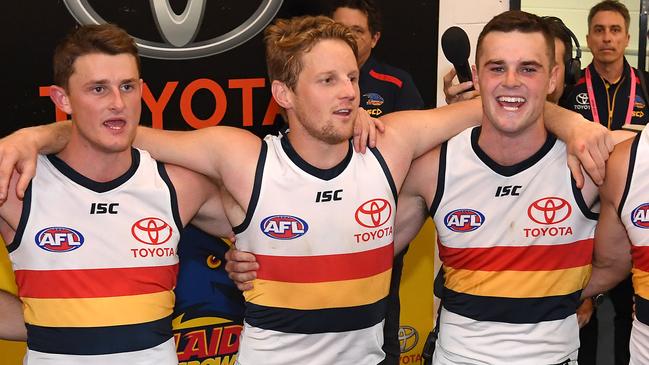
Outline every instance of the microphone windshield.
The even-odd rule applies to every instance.
[[[443,52],[448,61],[455,65],[460,65],[466,63],[470,55],[470,43],[467,34],[461,27],[454,26],[447,29],[442,35],[441,42]]]

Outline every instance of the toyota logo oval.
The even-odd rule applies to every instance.
[[[531,220],[539,224],[549,225],[561,223],[570,217],[572,211],[572,207],[565,199],[558,197],[548,197],[535,200],[528,208],[528,215]]]
[[[149,0],[149,5],[155,21],[155,26],[164,43],[140,38],[133,36],[141,56],[152,58],[167,59],[188,59],[205,57],[224,52],[241,45],[251,39],[265,28],[273,19],[282,5],[283,0],[262,0],[260,5],[256,9],[243,23],[221,35],[206,40],[198,41],[194,40],[202,25],[206,6],[218,6],[217,2],[209,2],[205,0],[188,0],[184,10],[181,14],[176,14],[167,0]],[[88,0],[63,0],[69,11],[80,24],[103,24],[108,23],[93,7]],[[209,21],[218,21],[213,18]],[[223,17],[228,17],[226,13]]]
[[[405,353],[415,348],[418,342],[419,336],[418,332],[413,326],[404,325],[399,327],[398,333],[398,337],[400,345],[400,352]]]
[[[161,219],[153,217],[141,219],[132,225],[132,234],[135,239],[145,244],[152,245],[158,245],[166,243],[171,238],[173,231],[170,225]]]
[[[578,104],[584,105],[589,103],[589,101],[587,93],[581,93],[576,96],[576,100]]]
[[[368,228],[376,228],[381,226],[387,222],[391,218],[392,208],[390,204],[386,199],[376,198],[363,203],[356,211],[355,216],[356,221],[362,226]]]

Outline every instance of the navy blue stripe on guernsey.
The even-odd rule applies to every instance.
[[[387,302],[385,298],[372,304],[360,306],[341,308],[332,308],[313,310],[301,310],[263,306],[247,302],[246,307],[245,320],[249,325],[259,328],[287,333],[312,334],[332,332],[343,332],[357,330],[371,327],[382,321],[386,314]]]
[[[649,300],[645,299],[638,295],[635,295],[635,304],[636,308],[635,315],[638,320],[646,325],[649,325]]]
[[[576,313],[576,309],[579,303],[580,291],[568,295],[533,298],[514,298],[479,296],[455,292],[445,287],[443,295],[443,307],[449,311],[478,321],[490,321],[516,324],[535,323],[547,321],[564,319]]]
[[[27,324],[28,338],[27,345],[30,350],[49,353],[72,355],[99,355],[143,350],[155,347],[169,340],[172,336],[171,316],[154,321],[140,324],[85,328],[77,327],[45,327]]]

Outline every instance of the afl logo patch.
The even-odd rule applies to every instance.
[[[297,238],[304,235],[308,230],[308,224],[302,219],[298,217],[287,215],[274,215],[264,218],[260,224],[260,228],[265,235],[274,239],[289,240]]]
[[[67,252],[75,250],[83,245],[84,239],[83,235],[79,232],[73,229],[65,227],[49,227],[39,231],[35,237],[35,242],[41,249],[52,252]]]
[[[634,209],[631,213],[631,220],[633,224],[637,227],[645,229],[649,229],[649,203],[643,203]]]
[[[485,216],[479,211],[471,209],[458,209],[450,212],[445,216],[444,221],[445,226],[452,231],[457,232],[468,232],[473,231],[481,227],[485,221]]]
[[[173,231],[170,225],[161,219],[154,217],[147,217],[139,220],[132,225],[131,232],[134,238],[139,242],[150,245],[158,245],[166,243],[171,238]]]

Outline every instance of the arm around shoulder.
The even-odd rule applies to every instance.
[[[8,195],[8,184],[14,170],[20,172],[20,177],[16,187],[16,195],[22,200],[24,192],[35,173],[36,164],[36,160],[38,153],[46,154],[58,152],[63,149],[69,140],[71,131],[71,121],[64,121],[44,125],[26,128],[17,131],[10,135],[5,137],[0,140],[0,203],[4,202]]]
[[[27,337],[27,333],[23,317],[22,304],[20,300],[14,295],[0,289],[0,339],[15,341],[26,341]]]
[[[607,290],[629,275],[631,267],[631,246],[626,230],[618,215],[618,209],[625,186],[628,168],[630,147],[631,141],[627,141],[617,146],[609,161],[607,171],[607,177],[604,183],[600,188],[601,210],[599,219],[595,233],[595,238],[591,278],[582,296],[587,297]]]
[[[220,179],[224,173],[238,166],[247,159],[257,159],[261,143],[260,139],[248,131],[239,128],[220,126],[185,132],[161,130],[143,127],[139,127],[134,146],[148,151],[156,159],[164,162],[186,167],[192,170],[203,174],[211,178]]]
[[[414,111],[403,111],[388,114],[381,118],[389,128],[393,128],[397,132],[388,137],[387,144],[395,144],[402,150],[410,154],[410,160],[414,159],[431,150],[443,142],[458,134],[467,128],[480,124],[482,117],[482,105],[480,99],[473,99],[434,109]]]

